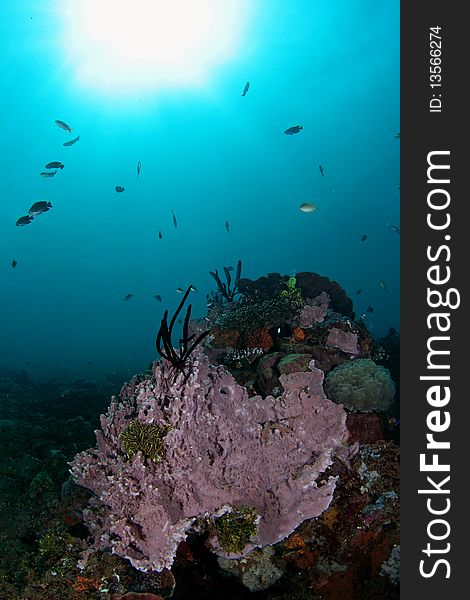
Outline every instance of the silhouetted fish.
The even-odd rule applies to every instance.
[[[18,260],[17,262],[14,258],[11,263],[12,268],[16,268],[16,267],[18,263]]]
[[[324,170],[322,166],[323,165],[319,165],[319,169],[322,176],[324,176]]]
[[[158,235],[159,239],[161,240],[163,237],[161,230],[160,232],[159,230]]]
[[[177,220],[175,215],[172,209],[171,211],[173,219],[173,223],[175,228],[177,228]]]
[[[56,125],[69,133],[72,131],[72,128],[66,123],[60,120],[55,120],[55,123]]]
[[[115,186],[115,188],[116,192],[121,193],[125,191],[125,188],[122,186],[119,185]]]
[[[230,230],[230,226],[228,221],[225,222],[225,227],[228,233]]]
[[[33,219],[33,217],[29,215],[27,215],[20,217],[16,222],[16,226],[24,226],[31,223]]]
[[[373,307],[369,305],[366,310],[367,313],[373,313],[374,311],[374,307]]]
[[[141,164],[140,160],[137,164],[137,177],[138,179],[141,169]]]
[[[45,178],[49,178],[54,177],[57,172],[57,170],[53,170],[55,171],[43,172],[40,173],[41,177]]]
[[[386,223],[386,225],[390,227],[393,231],[399,234],[400,234],[400,229],[394,225],[389,223]]]
[[[28,212],[28,215],[32,217],[43,213],[48,211],[52,206],[51,202],[45,201],[38,201],[31,206]]]
[[[45,166],[46,169],[62,169],[64,168],[64,164],[60,162],[56,161],[54,161],[47,163]]]
[[[289,135],[291,135],[299,133],[303,128],[302,126],[298,125],[296,126],[294,126],[290,127],[284,131],[284,134]]]
[[[64,143],[63,142],[63,147],[64,146],[68,147],[73,145],[78,141],[80,140],[80,136],[78,136],[72,140],[68,141]]]
[[[161,302],[162,300],[162,299],[161,295],[157,294],[153,296],[157,301]]]
[[[361,294],[362,290],[363,289],[359,289],[356,291],[356,295],[357,295]]]
[[[382,280],[379,280],[379,285],[384,291],[388,292],[388,290],[385,284]]]
[[[133,295],[134,294],[130,293],[123,297],[124,302],[125,301],[129,301],[133,296]]]
[[[365,234],[363,234],[360,241],[362,242],[366,241],[368,236]]]
[[[247,82],[246,83],[243,90],[242,95],[242,97],[244,97],[248,91],[250,87],[250,83],[248,82]]]

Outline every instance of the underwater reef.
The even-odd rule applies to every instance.
[[[253,549],[278,542],[288,536],[302,521],[320,515],[330,505],[337,478],[323,476],[336,454],[348,456],[346,414],[343,409],[326,398],[322,387],[323,373],[312,365],[311,370],[282,375],[280,380],[284,390],[280,397],[249,397],[246,388],[238,384],[224,366],[212,366],[202,351],[194,352],[189,366],[189,378],[180,373],[175,378],[173,369],[167,361],[155,363],[147,379],[122,390],[120,398],[114,400],[106,417],[102,417],[102,431],[97,433],[98,448],[79,454],[72,463],[72,473],[77,483],[93,491],[97,500],[86,514],[85,520],[99,547],[110,547],[114,553],[130,560],[134,567],[144,570],[160,570],[171,567],[179,544],[197,520],[220,520],[235,507],[248,506],[257,516],[257,525],[244,546],[235,548],[221,536],[217,527],[212,532],[211,545],[215,553],[236,559]],[[127,432],[134,422],[141,428],[158,428],[163,432],[164,456],[156,460],[155,455],[142,449],[130,458],[127,448]],[[153,431],[144,434],[158,438]]]
[[[54,402],[46,399],[49,388],[43,391],[44,404],[36,399],[37,391],[28,379],[4,380],[4,399],[11,406],[0,426],[5,430],[3,462],[6,475],[12,459],[23,462],[36,454],[35,467],[17,490],[10,487],[3,508],[10,521],[0,528],[0,541],[9,549],[13,570],[0,556],[0,597],[34,600],[153,600],[157,598],[226,600],[240,600],[253,593],[266,600],[346,597],[352,600],[395,599],[399,597],[399,334],[394,330],[376,342],[362,319],[355,321],[351,301],[338,283],[311,272],[292,277],[273,273],[253,281],[241,278],[240,260],[235,277],[222,282],[219,276],[204,319],[191,321],[191,306],[187,307],[176,349],[172,341],[172,332],[190,291],[186,292],[171,320],[165,311],[155,343],[161,359],[123,385],[101,418],[95,446],[90,448],[91,423],[97,418],[96,389],[84,382]],[[19,434],[40,410],[46,416],[34,435],[42,446],[55,429],[67,437],[67,446],[51,442],[38,453]],[[71,406],[90,421],[82,433],[72,427]],[[66,460],[72,473],[67,481]]]
[[[366,462],[357,460],[366,445],[383,440],[385,414],[393,402],[395,387],[388,370],[379,364],[387,354],[373,339],[362,320],[355,322],[351,301],[339,284],[315,273],[302,273],[295,277],[272,274],[254,281],[240,278],[242,264],[239,260],[234,284],[225,267],[226,283],[222,282],[217,271],[211,273],[218,287],[209,297],[209,312],[205,320],[189,322],[190,306],[187,311],[178,356],[171,349],[171,328],[189,293],[184,297],[169,325],[166,311],[156,342],[163,360],[155,361],[146,375],[133,378],[113,400],[106,415],[101,415],[101,430],[96,432],[97,447],[78,454],[70,465],[74,481],[94,493],[83,517],[94,550],[113,552],[143,572],[160,572],[178,565],[178,554],[187,542],[202,537],[206,549],[218,556],[219,567],[235,576],[253,592],[271,587],[286,571],[272,551],[302,527],[332,510],[336,489],[367,473]],[[397,492],[389,489],[388,496],[376,500],[382,508],[389,500],[396,507]]]

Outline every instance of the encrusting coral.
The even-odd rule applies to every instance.
[[[224,367],[211,365],[199,347],[187,358],[186,373],[176,372],[167,360],[155,363],[146,379],[139,379],[123,387],[119,399],[114,398],[107,414],[101,416],[101,431],[96,431],[97,447],[78,454],[71,464],[71,471],[77,483],[93,491],[95,495],[84,515],[96,548],[109,548],[141,570],[161,570],[172,565],[178,544],[185,538],[197,520],[211,521],[238,507],[249,507],[257,517],[255,529],[253,519],[247,523],[238,545],[229,544],[232,557],[242,556],[253,549],[275,543],[285,538],[303,521],[319,515],[330,505],[337,479],[324,473],[336,456],[349,456],[345,410],[328,399],[323,392],[323,372],[310,365],[310,370],[281,375],[280,382],[284,390],[279,397],[249,397],[246,388],[238,384]],[[164,454],[159,462],[146,457],[141,449],[130,457],[123,444],[123,434],[131,421],[168,430],[163,438]],[[219,520],[219,538],[212,546],[217,555],[226,556],[224,537],[227,527]]]

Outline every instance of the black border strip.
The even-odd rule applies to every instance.
[[[470,526],[464,509],[469,502],[465,484],[470,477],[470,453],[465,442],[470,439],[470,315],[467,307],[470,254],[467,241],[470,237],[470,222],[465,213],[468,195],[464,187],[468,165],[465,144],[469,120],[464,88],[468,75],[464,10],[464,3],[430,0],[425,2],[402,2],[401,7],[401,264],[401,356],[402,504],[401,527],[401,597],[406,600],[420,598],[430,600],[459,598],[468,594],[466,582]],[[440,304],[438,292],[453,305],[461,304],[451,309]],[[442,446],[426,449],[429,434]],[[450,354],[436,354],[439,349]],[[420,470],[420,457],[425,454]],[[432,82],[442,84],[431,88]],[[438,72],[441,77],[429,77]]]

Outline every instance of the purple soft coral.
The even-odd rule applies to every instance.
[[[258,533],[237,557],[257,547],[277,542],[289,535],[302,521],[319,515],[330,505],[337,479],[322,475],[331,464],[335,453],[344,454],[346,439],[345,415],[344,409],[327,399],[323,390],[323,372],[315,368],[312,360],[309,372],[283,375],[280,380],[285,392],[279,397],[249,397],[245,388],[239,385],[223,366],[211,366],[200,348],[190,359],[187,366],[188,375],[176,374],[166,361],[154,363],[152,375],[140,382],[134,381],[124,386],[118,400],[113,398],[108,414],[101,417],[102,431],[96,431],[98,447],[81,453],[73,460],[71,471],[77,482],[97,494],[84,517],[94,535],[95,547],[111,547],[116,554],[129,559],[134,567],[143,570],[159,570],[172,565],[178,544],[184,539],[198,517],[219,516],[234,506],[251,506],[259,516]],[[130,460],[121,447],[120,435],[131,420],[171,428],[164,438],[165,458],[158,463],[146,458],[139,452]],[[224,554],[215,539],[212,546],[217,553]]]

